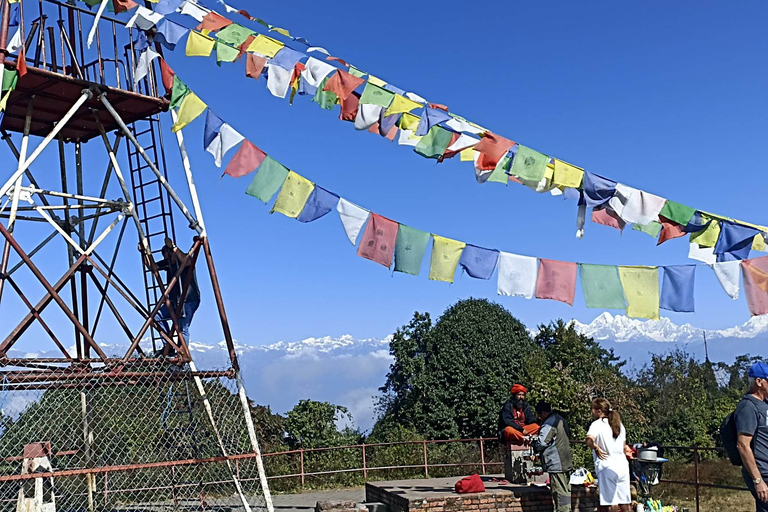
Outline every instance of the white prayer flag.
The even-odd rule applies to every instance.
[[[337,204],[336,208],[345,231],[351,243],[355,245],[359,233],[369,216],[370,212],[350,202],[345,199],[341,198]]]
[[[538,267],[538,263],[537,258],[517,255],[509,253],[500,252],[499,256],[498,271],[498,294],[502,295],[520,297],[531,299],[535,295]]]

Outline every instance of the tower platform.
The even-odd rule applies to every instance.
[[[0,125],[0,129],[12,132],[23,132],[28,100],[31,96],[35,96],[30,134],[45,137],[78,99],[83,89],[94,88],[94,96],[84,104],[62,130],[61,134],[65,141],[76,141],[85,142],[92,138],[100,136],[98,126],[92,113],[90,107],[97,111],[106,131],[118,129],[114,119],[103,107],[96,92],[106,92],[107,97],[124,121],[128,124],[168,110],[169,104],[168,100],[102,85],[42,69],[28,67],[28,71],[23,77],[19,77],[16,89],[11,93]],[[7,69],[15,69],[15,63],[6,63]]]

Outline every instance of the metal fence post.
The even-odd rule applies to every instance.
[[[696,510],[698,512],[700,512],[700,494],[699,461],[699,455],[698,446],[693,446],[694,454],[695,481]]]
[[[422,440],[423,448],[424,468],[425,474],[425,478],[429,478],[428,462],[427,449],[427,444],[425,439],[423,442]]]
[[[303,488],[305,484],[304,463],[304,450],[300,448],[300,471],[301,487]]]
[[[367,471],[366,450],[366,446],[364,442],[362,445],[362,453],[363,473],[364,479],[367,479]]]
[[[482,474],[485,475],[486,473],[486,469],[484,451],[484,441],[481,437],[480,442],[480,446],[481,466]]]

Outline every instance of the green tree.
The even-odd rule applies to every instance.
[[[303,448],[316,448],[358,443],[361,437],[359,432],[349,427],[339,430],[338,423],[345,421],[352,422],[352,416],[346,407],[307,399],[301,401],[288,412],[285,421],[285,426],[288,442],[292,449]]]
[[[525,376],[524,361],[536,348],[523,325],[501,306],[484,299],[466,299],[458,302],[447,309],[433,326],[427,314],[415,313],[410,323],[397,330],[390,344],[390,352],[394,358],[385,384],[381,389],[384,395],[379,402],[381,417],[380,422],[396,422],[409,428],[428,438],[472,437],[496,435],[499,409],[509,395],[510,386]]]

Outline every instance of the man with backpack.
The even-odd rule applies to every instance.
[[[742,463],[742,472],[745,483],[755,498],[757,512],[768,512],[768,485],[765,481],[768,476],[768,401],[768,364],[759,361],[751,366],[748,373],[749,381],[749,392],[742,398],[733,415],[737,437],[736,447]]]
[[[531,442],[532,449],[541,456],[543,469],[549,474],[551,491],[556,512],[570,512],[572,507],[571,502],[571,491],[570,478],[573,468],[570,440],[570,430],[565,420],[558,412],[554,411],[548,402],[539,401],[535,408],[538,418],[541,423],[541,428],[537,436]]]

